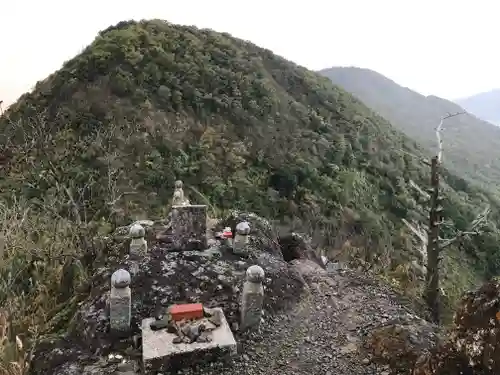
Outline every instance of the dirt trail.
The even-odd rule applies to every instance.
[[[379,327],[406,316],[410,318],[414,317],[407,308],[398,303],[398,297],[388,288],[374,283],[360,275],[356,275],[351,271],[340,270],[328,274],[304,276],[310,287],[296,306],[285,314],[272,317],[265,317],[260,333],[255,333],[248,337],[240,339],[239,355],[234,361],[232,368],[215,368],[211,371],[203,370],[205,374],[229,375],[236,373],[252,375],[256,374],[309,375],[371,375],[375,374],[386,375],[390,373],[387,366],[378,366],[371,361],[369,355],[363,348],[363,337],[372,327]]]

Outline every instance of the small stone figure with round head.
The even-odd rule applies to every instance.
[[[145,231],[144,227],[137,223],[134,223],[129,230],[129,237],[131,238],[130,249],[130,254],[141,255],[145,255],[147,251],[147,242],[145,238]]]
[[[253,265],[248,268],[246,272],[246,280],[243,287],[241,307],[241,329],[244,330],[251,327],[258,328],[262,318],[262,310],[264,298],[264,292],[263,283],[265,276],[264,270],[259,265]]]
[[[265,273],[261,266],[256,265],[252,265],[247,269],[246,274],[246,280],[252,283],[261,283],[264,281]]]
[[[119,269],[112,274],[111,281],[111,288],[109,305],[110,311],[110,327],[113,332],[125,332],[129,331],[131,322],[131,291],[130,287],[131,279],[130,273],[124,269]]]
[[[247,247],[249,240],[250,226],[248,222],[244,221],[237,224],[236,227],[236,232],[234,236],[233,247],[233,252],[238,255],[247,255]]]

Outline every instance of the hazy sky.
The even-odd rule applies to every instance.
[[[352,65],[373,69],[410,88],[425,94],[432,94],[451,99],[489,90],[500,86],[500,54],[498,44],[498,29],[500,2],[493,0],[310,0],[304,1],[260,0],[245,1],[231,0],[98,0],[73,1],[43,0],[17,0],[2,2],[0,9],[0,35],[2,46],[0,54],[0,100],[11,102],[33,87],[35,83],[61,67],[62,63],[75,55],[94,39],[98,31],[125,19],[161,18],[174,23],[189,24],[227,32],[260,45],[311,69],[318,69],[341,65]]]

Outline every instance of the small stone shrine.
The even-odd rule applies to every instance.
[[[151,318],[142,320],[142,341],[144,369],[147,374],[152,373],[174,371],[197,363],[217,361],[229,358],[236,353],[236,342],[231,331],[221,308],[207,309],[200,304],[172,305],[166,317],[157,319]]]

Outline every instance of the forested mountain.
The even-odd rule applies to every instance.
[[[435,129],[443,115],[464,111],[460,106],[450,101],[433,96],[425,96],[399,85],[388,78],[371,70],[353,67],[335,67],[319,71],[338,85],[354,95],[409,136],[431,151],[436,149],[436,140]],[[494,125],[467,114],[448,119],[444,127],[443,138],[445,150],[445,164],[456,173],[472,181],[496,190],[500,179],[500,128]]]
[[[425,218],[425,204],[409,182],[427,187],[430,170],[418,160],[425,155],[415,143],[349,93],[333,85],[330,80],[259,47],[226,34],[156,21],[122,22],[101,32],[92,44],[11,106],[0,120],[0,209],[5,225],[7,255],[0,273],[6,287],[0,295],[23,320],[15,323],[27,330],[50,321],[41,311],[59,311],[57,296],[64,260],[80,256],[79,250],[85,245],[87,260],[95,256],[89,238],[136,219],[166,216],[175,180],[180,178],[191,201],[210,205],[212,217],[232,208],[247,210],[310,234],[328,252],[359,260],[395,283],[416,280],[408,266],[414,258],[414,237],[401,221]],[[446,253],[444,280],[448,298],[453,299],[478,278],[500,272],[498,213],[497,200],[444,170],[444,215],[455,224],[443,230],[442,236],[453,235],[453,227],[463,230],[487,203],[494,207],[484,234],[463,241]],[[23,280],[36,280],[32,287],[10,281],[16,273]],[[456,140],[448,158],[457,157],[457,147],[466,147]],[[445,103],[437,109],[429,104],[437,116],[447,109]],[[436,123],[430,116],[421,134]],[[396,105],[407,102],[393,95]],[[439,99],[424,98],[427,104]]]
[[[455,100],[456,103],[475,116],[498,126],[500,126],[500,89],[496,89],[487,92],[481,93],[465,98]]]

